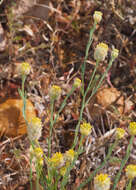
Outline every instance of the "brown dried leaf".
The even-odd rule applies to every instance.
[[[97,99],[97,103],[101,105],[105,108],[116,102],[117,105],[119,105],[118,109],[119,113],[122,113],[123,112],[124,98],[118,90],[114,88],[105,88],[103,89],[102,89],[99,91],[98,92],[96,95]]]
[[[14,137],[18,135],[22,135],[27,133],[27,127],[24,119],[22,113],[23,101],[20,99],[7,99],[6,101],[1,104],[0,105],[0,138],[3,134],[4,135],[11,137]],[[36,113],[33,104],[28,100],[26,102],[26,116],[29,122],[32,117],[36,116]]]

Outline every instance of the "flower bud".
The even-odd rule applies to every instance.
[[[68,149],[70,150],[66,151],[64,158],[65,156],[65,160],[72,161],[73,161],[74,157],[76,153],[73,149]]]
[[[119,51],[119,50],[114,48],[111,53],[112,58],[115,59],[118,57]]]
[[[96,23],[100,23],[100,22],[102,18],[102,12],[98,11],[95,11],[93,15],[93,18]]]
[[[136,135],[136,122],[130,122],[128,129],[129,133],[129,134],[133,136],[134,135]]]
[[[30,73],[31,67],[29,63],[25,62],[24,62],[20,64],[17,69],[20,74],[23,75],[28,75]]]
[[[125,134],[125,130],[121,128],[116,128],[116,138],[119,139],[123,138]]]
[[[75,84],[73,84],[75,88],[80,88],[81,84],[81,80],[79,78],[75,78],[74,83]]]
[[[136,177],[136,165],[132,164],[131,164],[127,166],[125,172],[126,170],[126,176],[130,179],[132,179]]]
[[[91,127],[90,123],[88,123],[84,122],[84,123],[80,125],[80,133],[85,136],[87,136],[91,133],[92,125]]]
[[[60,96],[61,92],[61,88],[59,86],[55,85],[53,85],[50,90],[50,98],[55,100],[56,99]]]

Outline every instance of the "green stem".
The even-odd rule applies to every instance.
[[[90,88],[94,78],[96,72],[99,64],[99,61],[96,61],[96,65],[90,79],[90,81],[87,88],[85,94],[85,98]]]
[[[129,179],[128,186],[127,184],[126,190],[131,190],[132,184],[132,179]]]
[[[80,125],[82,118],[83,113],[85,105],[85,96],[83,96],[82,103],[80,111],[80,114],[78,122],[76,126],[75,132],[74,141],[72,147],[72,149],[74,149],[77,143],[78,139],[78,134]]]
[[[82,73],[81,71],[82,75],[82,85],[83,95],[84,93],[84,78],[86,66],[86,62],[88,57],[89,50],[93,40],[93,38],[92,40],[93,34],[96,28],[96,22],[94,22],[93,28],[90,30],[89,39],[86,49],[84,62],[81,68]]]
[[[74,139],[74,141],[72,147],[73,149],[76,145],[78,140],[78,134],[80,125],[82,118],[83,112],[86,104],[85,101],[86,96],[89,90],[95,75],[97,69],[99,64],[99,61],[97,61],[95,68],[91,77],[90,80],[89,84],[83,96],[82,103],[80,111],[80,114],[78,122],[76,126],[75,134]]]
[[[53,126],[55,124],[59,116],[59,115],[65,106],[66,104],[67,99],[69,98],[74,91],[75,89],[75,87],[72,87],[71,91],[69,92],[62,103],[60,108],[53,122]]]
[[[32,183],[32,158],[30,158],[30,190],[34,189],[31,187],[33,186]]]
[[[54,103],[54,99],[52,99],[51,102],[51,113],[50,126],[49,134],[48,147],[48,157],[50,157],[51,153],[51,140],[53,128],[53,115]]]
[[[78,150],[74,159],[71,164],[68,168],[65,175],[64,175],[63,179],[61,183],[61,188],[59,189],[63,190],[66,184],[67,184],[69,173],[70,175],[70,172],[73,168],[77,159],[78,159],[78,156],[82,153],[82,149],[83,143],[84,135],[81,135],[81,138],[79,144]]]
[[[115,178],[112,190],[115,190],[118,182],[120,178],[121,174],[122,171],[129,158],[131,149],[133,142],[134,136],[131,136],[128,147],[127,148],[126,154],[124,158],[121,163],[120,169]]]
[[[50,158],[51,152],[51,138],[54,124],[55,124],[59,116],[59,115],[64,108],[66,104],[67,100],[72,93],[74,92],[75,88],[76,87],[72,87],[71,91],[69,92],[62,103],[60,108],[56,116],[55,117],[54,121],[53,118],[53,114],[54,104],[54,100],[51,100],[51,113],[50,128],[49,136],[48,145],[48,155]]]
[[[101,165],[97,168],[96,169],[93,173],[92,171],[92,173],[87,180],[80,184],[78,188],[76,189],[78,190],[82,189],[84,186],[90,182],[91,182],[91,181],[94,177],[98,171],[104,167],[108,160],[111,156],[113,150],[116,146],[118,142],[116,139],[115,141],[110,147],[108,151],[108,153]]]
[[[100,88],[102,83],[108,72],[111,67],[114,60],[112,57],[109,62],[108,66],[106,70],[102,76],[96,88],[94,88],[94,89],[91,94],[91,95],[86,102],[86,106],[90,100],[95,94],[99,88]]]

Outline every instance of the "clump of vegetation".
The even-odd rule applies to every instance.
[[[90,100],[96,93],[101,86],[103,81],[105,78],[114,61],[118,56],[119,51],[117,49],[113,49],[111,53],[111,58],[104,73],[101,75],[96,74],[99,67],[100,62],[104,61],[107,55],[108,51],[108,45],[102,42],[97,45],[94,52],[94,59],[96,60],[96,64],[93,72],[90,77],[89,83],[85,89],[85,77],[86,63],[88,56],[89,50],[93,40],[93,35],[95,31],[97,24],[99,24],[102,18],[102,13],[96,10],[93,16],[94,20],[94,24],[90,32],[89,40],[86,48],[86,52],[84,62],[81,69],[81,81],[79,78],[75,78],[73,85],[69,92],[62,103],[57,113],[54,116],[54,106],[56,101],[61,95],[61,88],[55,84],[51,87],[49,95],[50,99],[50,113],[51,111],[50,124],[49,137],[47,141],[48,145],[48,154],[46,155],[43,151],[38,141],[41,135],[42,125],[41,120],[35,116],[29,123],[26,119],[25,111],[26,107],[26,92],[24,91],[24,87],[26,76],[30,71],[30,65],[26,63],[22,63],[22,89],[18,91],[24,102],[23,110],[23,114],[28,127],[28,137],[30,141],[31,145],[30,150],[30,178],[31,190],[33,189],[32,178],[32,163],[34,160],[36,172],[36,189],[39,190],[42,185],[44,189],[57,190],[58,188],[62,190],[66,189],[66,188],[71,170],[75,167],[76,162],[81,154],[85,153],[86,151],[84,148],[84,143],[86,136],[90,135],[93,127],[91,124],[86,122],[83,117],[83,112],[86,106]],[[74,141],[72,146],[69,150],[64,153],[58,152],[52,153],[52,140],[53,128],[58,119],[59,115],[67,104],[67,99],[74,93],[77,88],[80,90],[82,96],[82,100],[79,119],[75,129]],[[104,160],[91,174],[85,181],[81,182],[77,188],[77,190],[83,189],[85,185],[92,181],[94,178],[94,190],[107,190],[111,189],[111,181],[107,174],[99,173],[101,169],[105,166],[110,159],[113,151],[119,142],[123,139],[125,134],[125,130],[121,128],[116,128],[115,136],[115,140],[109,148],[108,152]],[[133,140],[136,133],[136,122],[131,122],[128,129],[131,136],[129,144],[124,158],[121,163],[120,169],[113,181],[112,190],[115,190],[120,177],[121,173],[129,158]],[[126,169],[126,174],[129,180],[129,184],[127,185],[126,189],[131,189],[132,180],[136,175],[136,166],[129,165]],[[91,95],[87,96],[91,88]],[[47,169],[43,170],[44,163]],[[78,137],[80,132],[80,138]]]

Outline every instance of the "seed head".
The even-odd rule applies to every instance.
[[[30,123],[28,123],[27,130],[28,136],[31,141],[35,141],[39,139],[41,137],[42,129],[42,124],[40,118],[36,117],[34,117],[32,118]]]
[[[97,61],[104,61],[105,57],[107,56],[108,50],[108,45],[104,43],[99,43],[96,47],[94,53],[94,59]]]

